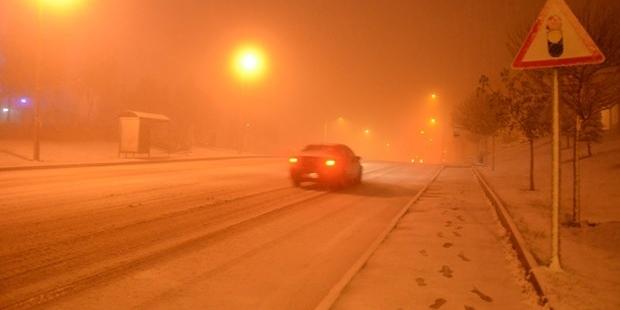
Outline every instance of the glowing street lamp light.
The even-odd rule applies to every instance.
[[[364,132],[364,134],[369,135],[371,131],[369,130],[371,129],[365,129]]]
[[[433,117],[433,118],[430,119],[430,123],[433,125],[436,125],[437,123],[437,119]]]
[[[239,78],[245,81],[250,80],[254,80],[262,76],[266,69],[266,62],[264,54],[260,49],[252,46],[246,46],[241,48],[234,54],[232,62],[233,70]]]
[[[436,100],[438,97],[436,93],[432,93],[431,95],[431,99],[434,100]]]
[[[68,8],[73,7],[83,1],[80,0],[37,0],[39,1],[39,5],[43,6],[59,8]]]
[[[334,122],[334,120],[324,120],[323,125],[323,141],[324,143],[327,141],[328,135],[328,129],[330,129],[330,124]],[[344,116],[340,116],[335,119],[336,124],[341,126],[345,124],[345,120],[346,122],[348,120],[343,117]]]

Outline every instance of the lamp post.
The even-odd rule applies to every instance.
[[[42,7],[43,1],[37,1],[36,14],[36,29],[37,32],[35,58],[35,73],[33,106],[34,110],[33,121],[33,161],[40,161],[40,131],[41,125],[40,106],[41,96],[40,85],[41,63],[42,35]]]
[[[262,77],[266,70],[266,58],[260,48],[250,45],[246,45],[239,48],[234,54],[232,61],[232,69],[242,84],[243,91],[245,94],[245,89],[250,82],[254,82]],[[241,141],[239,147],[239,152],[244,151],[247,138],[247,133],[250,127],[250,126],[246,119],[242,119],[240,123],[243,124]]]
[[[34,110],[33,121],[33,161],[40,161],[40,148],[41,118],[41,84],[40,82],[43,44],[43,23],[42,16],[44,7],[56,10],[65,10],[76,7],[83,0],[36,0],[36,34],[35,69],[34,91],[33,106]]]

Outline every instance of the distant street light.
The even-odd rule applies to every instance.
[[[437,123],[437,119],[433,117],[433,118],[430,119],[430,123],[433,125],[436,125]]]
[[[329,128],[332,121],[328,120],[324,120],[323,125],[323,141],[324,143],[327,142]],[[340,116],[335,120],[339,123],[338,124],[342,125],[344,123],[345,119],[344,117]]]
[[[365,129],[364,132],[366,135],[369,135],[371,131],[369,130],[371,129]]]
[[[431,95],[431,99],[434,100],[436,100],[438,96],[437,95],[436,93],[432,93]]]

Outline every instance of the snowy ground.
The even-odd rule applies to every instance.
[[[582,218],[590,224],[580,228],[563,225],[561,229],[561,256],[564,272],[555,274],[545,268],[541,269],[552,304],[561,309],[620,309],[620,194],[618,187],[620,180],[620,137],[610,136],[600,145],[593,145],[594,156],[582,160]],[[496,172],[486,168],[482,171],[504,201],[535,257],[542,266],[549,263],[550,249],[550,146],[548,141],[539,141],[536,148],[536,191],[528,191],[528,145],[511,145],[501,146],[498,152]],[[571,152],[567,149],[563,152],[562,179],[562,203],[561,218],[564,224],[568,222],[572,209]]]
[[[470,168],[446,168],[418,203],[414,204],[385,242],[372,257],[361,272],[355,277],[337,303],[334,309],[492,309],[537,309],[535,294],[523,276],[523,272],[507,241],[506,234],[496,217],[493,209],[486,200]]]
[[[38,165],[68,163],[111,162],[124,161],[131,161],[137,159],[132,159],[120,158],[118,152],[118,142],[112,141],[96,141],[92,142],[84,141],[42,141],[40,148],[40,162],[32,162],[33,145],[31,140],[0,140],[0,167],[13,166]],[[150,158],[155,159],[205,157],[220,157],[246,155],[233,150],[212,148],[194,147],[191,152],[185,152],[169,153],[153,147]],[[140,154],[143,159],[148,156]]]
[[[430,177],[438,167],[367,163],[364,185],[332,194],[308,184],[305,188],[292,188],[287,177],[287,163],[281,160],[267,159],[240,159],[224,161],[158,164],[2,172],[0,180],[4,193],[0,208],[0,308],[25,308],[41,304],[54,308],[105,309],[186,307],[219,309],[226,308],[305,309],[314,307],[334,283],[410,198]]]
[[[291,186],[287,173],[287,162],[281,159],[236,159],[232,160],[183,162],[62,169],[4,171],[0,176],[3,193],[0,208],[0,308],[107,309],[147,308],[152,309],[186,308],[191,309],[314,309],[334,286],[438,170],[438,166],[375,162],[366,162],[363,185],[335,192],[310,184],[297,188]],[[451,168],[446,170],[380,247],[377,254],[345,293],[355,293],[360,287],[372,293],[362,293],[369,308],[382,309],[396,301],[404,308],[467,309],[520,309],[534,307],[528,287],[510,249],[506,247],[504,234],[468,168]],[[336,305],[348,308],[361,308],[360,300],[347,305],[349,294]],[[381,276],[394,275],[380,281],[364,278],[379,270]]]

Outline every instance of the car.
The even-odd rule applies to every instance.
[[[313,182],[327,185],[334,188],[338,188],[361,183],[363,171],[361,163],[361,158],[354,153],[348,146],[341,144],[312,144],[307,146],[297,155],[289,158],[290,170],[290,177],[294,186],[300,186],[301,182]]]

